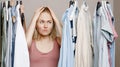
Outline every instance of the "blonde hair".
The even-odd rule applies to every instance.
[[[44,10],[40,13],[46,12],[50,14],[51,15],[53,22],[53,28],[50,34],[50,38],[52,38],[54,40],[56,37],[57,36],[56,31],[56,27],[54,19],[52,15],[51,14],[51,12],[49,8],[48,7],[44,7]],[[39,33],[35,27],[35,30],[33,36],[33,40],[40,40],[41,37]],[[36,22],[38,22],[39,18],[38,19]],[[36,24],[37,26],[37,23]]]

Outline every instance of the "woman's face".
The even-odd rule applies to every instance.
[[[53,25],[52,15],[51,17],[50,13],[46,12],[42,12],[39,17],[39,19],[37,23],[37,29],[38,33],[42,36],[48,36],[51,32],[53,28],[54,23]]]

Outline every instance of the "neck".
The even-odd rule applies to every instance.
[[[41,36],[39,40],[44,41],[48,41],[53,39],[49,36]]]
[[[43,40],[46,39],[44,40],[49,39],[51,38],[48,36],[44,36],[39,39],[41,40]]]
[[[37,41],[38,44],[45,44],[43,45],[47,44],[48,46],[48,42],[49,44],[52,40],[53,39],[49,37],[51,36],[44,36],[46,37],[42,37],[38,40]]]

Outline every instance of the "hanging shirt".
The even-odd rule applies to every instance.
[[[77,38],[76,45],[75,50],[76,48],[75,55],[75,67],[93,67],[92,64],[92,47],[91,49],[92,45],[92,37],[91,39],[92,35],[92,26],[90,14],[88,8],[88,6],[87,6],[83,3],[80,9],[79,16],[78,14],[77,28]]]
[[[99,46],[101,45],[97,44],[101,42],[99,42],[100,34],[100,25],[101,21],[100,18],[101,14],[100,13],[101,9],[101,5],[98,9],[97,5],[98,7],[98,2],[97,4],[94,12],[93,25],[93,37],[94,51],[94,67],[99,67]]]
[[[6,49],[7,45],[7,39],[6,26],[7,26],[6,17],[7,13],[6,15],[6,9],[7,8],[3,7],[2,14],[2,20],[3,24],[2,28],[3,26],[2,31],[2,54],[1,67],[5,67],[5,59],[6,53],[7,47]]]
[[[11,58],[12,48],[12,24],[11,11],[11,7],[9,7],[8,10],[8,32],[10,33],[7,33],[8,37],[7,41],[8,45],[7,43],[7,47],[6,51],[7,49],[5,58],[6,66],[7,67],[11,67],[11,60],[12,56]]]
[[[6,8],[6,33],[8,33],[8,1],[5,1],[5,5],[6,7],[5,8]],[[8,38],[8,35],[7,35],[7,38]],[[8,46],[8,43],[7,43]],[[9,40],[7,39],[7,40]],[[7,42],[9,42],[7,41]]]
[[[75,45],[77,37],[77,22],[79,11],[78,6],[78,2],[76,0],[73,5],[70,6],[74,6],[71,12],[71,16],[70,14],[69,19],[71,24],[70,27],[71,25],[72,35],[72,40],[74,45]]]
[[[3,33],[2,46],[3,44],[2,49],[2,61],[1,66],[6,67],[8,67],[8,63],[6,59],[8,46],[8,7],[4,7],[3,10],[3,20],[4,18],[3,22],[4,20],[3,25]],[[8,1],[5,1],[5,6],[8,6]]]
[[[109,64],[108,56],[107,41],[105,37],[103,36],[107,34],[107,30],[108,32],[112,32],[112,30],[111,30],[109,25],[108,22],[108,21],[103,10],[103,7],[102,6],[99,8],[98,9],[95,13],[94,16],[93,26],[94,30],[93,28],[94,32],[94,67],[110,67]]]
[[[112,12],[111,5],[105,1],[102,3],[104,3],[103,7],[104,5],[104,10],[106,13],[109,23],[110,26],[112,30],[113,34],[112,36],[111,34],[112,38],[108,38],[108,49],[109,61],[110,67],[115,67],[115,40],[118,36],[115,30],[114,25],[114,17]]]
[[[72,36],[71,23],[69,18],[71,14],[73,7],[74,6],[70,6],[70,8],[68,8],[64,14],[62,19],[63,23],[62,37],[61,46],[60,52],[60,56],[59,60],[58,67],[73,67],[74,65],[74,45],[72,41]]]
[[[16,20],[17,14],[16,16],[17,11],[16,10],[16,6],[12,6],[11,12],[12,20],[12,54],[11,52],[12,58],[12,67],[14,66],[14,57],[15,45],[16,32],[17,23]]]
[[[16,16],[17,22],[16,34],[15,45],[15,49],[14,62],[14,67],[30,67],[29,58],[29,56],[27,44],[24,31],[22,26],[19,12],[20,4],[18,4],[16,8],[17,14],[17,18]]]
[[[115,47],[113,46],[115,45],[111,45],[115,43],[114,42],[113,39],[114,41],[114,36],[115,34],[112,26],[114,26],[110,24],[114,23],[110,21],[111,18],[110,17],[108,12],[110,12],[106,10],[107,6],[105,4],[107,3],[104,1],[101,2],[102,5],[96,12],[94,15],[95,15],[94,18],[94,24],[93,22],[94,27],[93,25],[94,31],[94,58],[95,56],[94,61],[94,67],[110,67],[112,66],[111,61],[111,56],[110,57],[111,52],[110,52],[109,48],[111,49],[112,46],[113,50],[112,48],[113,52]],[[114,54],[112,55],[113,57],[114,55]]]
[[[1,32],[0,36],[1,40],[0,41],[2,41],[2,24],[3,26],[2,17],[2,2],[0,2],[0,34]],[[2,47],[1,45],[0,47]],[[1,43],[2,45],[2,42]]]
[[[115,67],[115,40],[118,36],[118,35],[115,29],[114,24],[115,23],[114,18],[113,12],[111,8],[111,6],[112,5],[108,4],[107,5],[111,18],[110,18],[112,22],[112,27],[113,25],[112,29],[113,27],[114,38],[114,42],[113,40],[112,45],[110,50],[111,54],[110,52],[111,59],[112,63],[111,61],[112,65],[110,66]]]

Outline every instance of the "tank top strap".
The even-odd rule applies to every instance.
[[[54,41],[54,45],[59,48],[60,48],[60,46],[57,41],[57,36]]]
[[[29,52],[31,52],[31,49],[32,51],[35,46],[35,40],[32,40],[31,46],[29,48]]]

